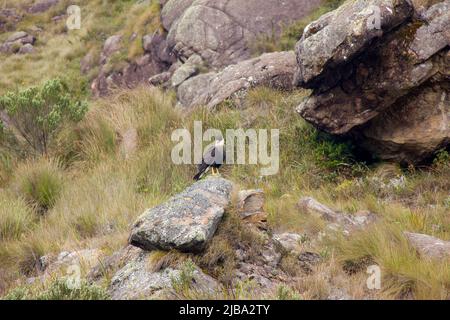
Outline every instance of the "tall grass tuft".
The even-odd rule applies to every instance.
[[[63,188],[63,173],[59,163],[55,160],[44,158],[42,158],[37,161],[28,161],[18,166],[15,172],[14,185],[15,183],[17,191],[31,206],[35,207],[38,213],[42,214],[46,212],[54,206],[60,195]]]
[[[6,193],[0,193],[0,241],[15,240],[19,240],[23,234],[31,229],[35,221],[35,218],[31,210],[21,198],[15,198],[11,195]]]

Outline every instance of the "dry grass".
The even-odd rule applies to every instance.
[[[284,267],[290,274],[299,276],[298,282],[290,288],[280,288],[277,298],[325,298],[341,286],[351,297],[448,299],[449,281],[448,262],[432,262],[420,259],[401,236],[403,231],[423,232],[450,240],[449,194],[450,169],[445,162],[426,170],[404,171],[398,168],[380,167],[376,164],[366,167],[348,157],[347,152],[333,153],[328,151],[339,146],[339,142],[319,138],[311,127],[295,114],[294,108],[306,92],[283,93],[264,88],[250,91],[242,110],[229,103],[213,114],[201,108],[185,116],[175,109],[173,95],[141,86],[135,90],[121,91],[110,97],[93,102],[85,119],[74,128],[65,128],[51,152],[51,160],[29,160],[12,165],[13,179],[6,180],[0,201],[14,210],[0,209],[0,229],[2,233],[2,245],[0,249],[0,288],[4,290],[15,285],[16,281],[36,274],[36,259],[45,254],[82,248],[100,248],[112,252],[125,244],[131,224],[143,210],[158,204],[190,184],[194,167],[173,165],[169,155],[173,145],[169,137],[175,128],[192,128],[194,120],[202,120],[204,128],[281,128],[280,171],[276,176],[259,177],[259,166],[236,166],[223,168],[223,175],[239,184],[241,188],[263,188],[266,194],[269,228],[273,231],[290,231],[303,233],[312,239],[324,228],[324,221],[301,214],[296,206],[299,196],[310,195],[333,208],[352,213],[361,210],[374,211],[379,218],[377,225],[350,238],[333,238],[313,249],[323,253],[325,260],[312,275],[299,274],[291,260],[285,260]],[[259,240],[243,226],[231,207],[214,239],[203,256],[193,257],[196,263],[226,284],[230,282],[235,261],[234,250],[239,242],[257,253]],[[57,173],[65,183],[42,218],[33,214],[34,206],[26,205],[27,193],[17,192],[20,180],[25,179],[38,168],[47,167],[50,162],[51,174]],[[383,291],[372,293],[365,289],[366,274],[363,267],[349,275],[343,268],[349,261],[359,261],[367,256],[383,270]],[[240,283],[222,295],[232,298],[248,298],[253,286],[249,283]],[[177,261],[177,255],[169,254],[159,258],[157,265],[164,266]],[[136,132],[132,149],[124,146],[124,138],[130,129]],[[344,170],[333,163],[347,163]],[[391,182],[402,177],[401,184]]]

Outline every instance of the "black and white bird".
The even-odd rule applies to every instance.
[[[226,157],[225,146],[225,142],[223,138],[220,140],[216,140],[213,146],[207,149],[202,158],[202,163],[198,165],[198,172],[193,179],[197,181],[201,179],[205,175],[207,171],[211,168],[213,175],[219,174],[219,168],[225,163]],[[217,170],[217,173],[214,171]]]

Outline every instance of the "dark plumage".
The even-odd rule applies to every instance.
[[[193,179],[197,181],[202,178],[202,176],[206,173],[209,168],[216,169],[220,168],[225,161],[226,157],[225,147],[224,144],[224,139],[220,140],[216,140],[215,144],[207,150],[204,154],[202,159],[202,163],[198,165],[198,172]],[[216,161],[216,154],[217,156],[218,161]],[[214,174],[214,169],[213,172]]]

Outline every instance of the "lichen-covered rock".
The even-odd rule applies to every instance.
[[[176,286],[178,281],[189,281],[188,285],[190,290],[200,295],[210,296],[216,294],[220,289],[220,285],[216,280],[202,272],[199,268],[194,265],[189,266],[189,270],[185,270],[187,266],[178,266],[168,267],[161,270],[155,270],[152,261],[154,253],[150,252],[141,251],[137,256],[130,260],[113,276],[109,290],[113,300],[147,299],[163,299],[174,298],[176,295]],[[185,279],[181,279],[183,274]]]
[[[293,88],[292,83],[296,63],[295,54],[292,52],[277,52],[264,54],[259,57],[241,62],[237,64],[229,66],[217,73],[213,73],[203,74],[185,81],[178,89],[178,99],[184,107],[191,107],[205,105],[211,109],[215,107],[227,99],[236,97],[241,94],[256,86],[266,86],[285,90],[289,90]]]
[[[170,0],[163,7],[161,16],[163,25],[168,32],[168,41],[180,57],[188,57],[193,54],[199,54],[210,66],[218,68],[247,59],[251,57],[250,47],[258,36],[264,34],[273,34],[278,35],[283,25],[287,25],[302,18],[319,5],[321,1],[287,0],[249,0],[245,1],[237,0]]]
[[[232,188],[232,183],[222,178],[213,178],[211,177],[194,184],[181,193],[176,195],[164,203],[144,213],[133,226],[130,238],[130,244],[147,250],[158,249],[168,250],[175,249],[186,252],[197,252],[203,250],[205,246],[214,234],[230,201]]]
[[[445,241],[428,235],[415,233],[405,232],[405,235],[412,247],[416,249],[420,255],[427,258],[438,259],[450,259],[450,241]]]
[[[301,116],[319,128],[335,135],[349,135],[380,158],[411,163],[420,162],[450,141],[449,115],[450,105],[448,85],[450,77],[449,46],[450,1],[420,3],[403,0],[358,0],[346,2],[338,9],[321,17],[306,28],[301,40],[296,45],[298,65],[295,82],[300,86],[313,89],[312,93],[297,109]]]

